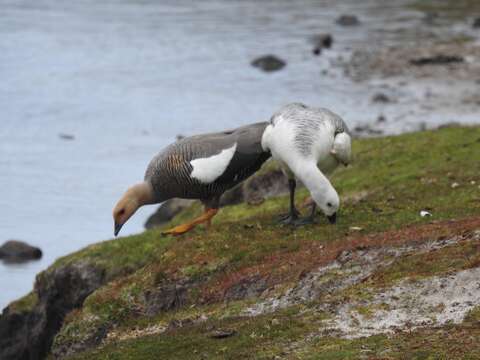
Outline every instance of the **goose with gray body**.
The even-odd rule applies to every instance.
[[[334,170],[339,164],[348,165],[351,161],[351,137],[347,125],[340,117],[327,109],[310,107],[299,103],[294,103],[286,106],[274,114],[262,137],[262,145],[265,151],[270,151],[273,158],[281,163],[289,179],[290,195],[290,212],[283,220],[287,223],[300,224],[313,222],[316,206],[320,208],[333,224],[336,220],[336,215],[340,201],[337,193],[326,176]],[[302,220],[297,219],[299,214],[295,207],[294,199],[296,184],[296,178],[300,179],[309,190],[314,201],[310,217]]]
[[[172,198],[178,198],[199,199],[205,206],[205,211],[203,215],[189,223],[178,226],[165,232],[167,234],[177,235],[185,233],[200,223],[209,223],[218,210],[220,198],[224,192],[238,184],[257,171],[270,156],[270,152],[263,149],[261,141],[264,130],[268,125],[267,121],[245,126],[229,131],[200,135],[184,138],[170,145],[153,158],[147,168],[143,182],[130,187],[116,205],[113,211],[115,226],[115,235],[140,206],[148,204],[160,203]]]

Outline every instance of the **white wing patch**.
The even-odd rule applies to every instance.
[[[193,170],[190,176],[200,181],[200,182],[208,184],[213,182],[224,173],[233,157],[238,143],[234,143],[232,147],[222,150],[219,154],[206,158],[200,158],[190,161],[193,168]]]

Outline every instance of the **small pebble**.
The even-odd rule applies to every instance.
[[[360,22],[358,18],[354,15],[341,15],[336,21],[337,24],[344,26],[355,26],[360,24]]]
[[[423,211],[420,211],[420,216],[423,217],[431,217],[432,215],[431,213],[425,210],[421,210]]]
[[[74,140],[75,138],[75,136],[71,134],[64,133],[60,133],[59,135],[58,133],[58,137],[63,140]]]
[[[363,230],[363,228],[354,226],[353,226],[349,228],[351,231],[359,231]]]
[[[219,329],[214,331],[208,336],[211,338],[217,339],[221,339],[225,338],[230,337],[236,334],[236,332],[235,330],[227,329]]]
[[[386,117],[383,115],[379,115],[377,119],[377,123],[382,123],[386,122]]]
[[[451,188],[454,189],[460,186],[459,183],[455,182],[451,184]]]
[[[475,185],[476,183],[477,182],[473,180],[470,182],[471,185]]]
[[[387,103],[391,102],[390,98],[385,94],[383,93],[376,93],[372,98],[372,102],[377,103]]]

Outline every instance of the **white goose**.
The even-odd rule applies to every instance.
[[[343,120],[337,115],[326,109],[309,107],[298,103],[293,103],[284,107],[272,117],[262,136],[262,146],[265,151],[270,151],[273,158],[280,162],[289,179],[290,197],[290,213],[281,221],[292,224],[303,224],[313,222],[317,205],[327,217],[331,223],[336,223],[336,215],[340,202],[338,194],[325,175],[331,173],[339,164],[348,165],[351,160],[351,139],[349,131]],[[308,218],[300,220],[294,201],[296,182],[297,177],[308,189],[314,202],[311,214]]]

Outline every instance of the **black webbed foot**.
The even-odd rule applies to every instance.
[[[317,222],[313,217],[309,216],[303,218],[299,218],[292,224],[297,227],[298,227],[306,225],[310,225],[317,224]]]
[[[295,221],[294,225],[297,227],[307,225],[316,224],[315,216],[316,214],[316,206],[315,202],[312,206],[311,210],[310,215],[304,218],[300,218]]]
[[[298,220],[300,219],[297,215],[291,214],[291,215],[289,214],[282,219],[278,221],[280,224],[287,225],[295,225]]]
[[[290,212],[285,214],[280,215],[278,219],[278,222],[284,224],[291,224],[291,223],[299,218],[301,214],[298,210],[294,209]]]

